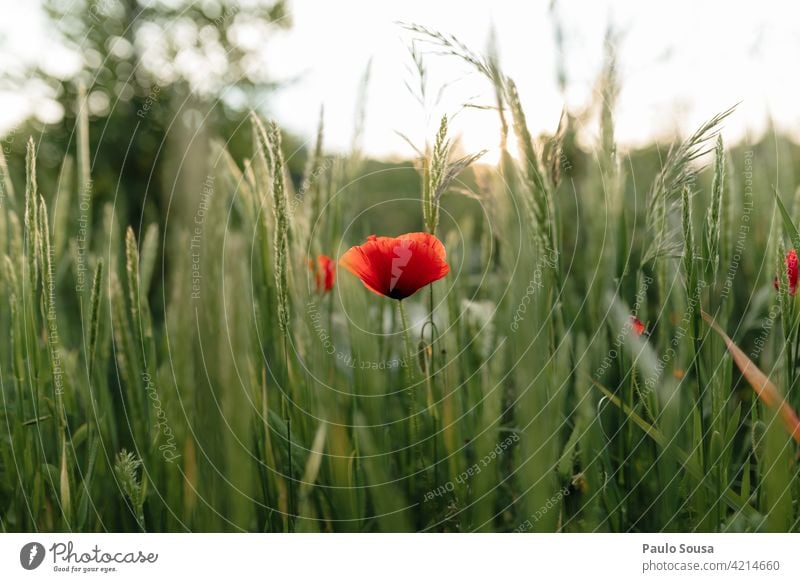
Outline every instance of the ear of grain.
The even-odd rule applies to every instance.
[[[140,283],[141,293],[146,296],[150,290],[156,265],[156,262],[159,255],[159,227],[157,223],[152,223],[147,227],[141,247],[140,262]]]
[[[540,246],[541,252],[557,254],[558,248],[556,241],[558,240],[551,189],[551,185],[543,169],[539,153],[534,145],[515,84],[510,78],[506,80],[506,99],[511,110],[514,130],[520,147],[520,156],[523,165],[522,174],[525,180],[530,195],[524,199],[534,226],[533,235]]]
[[[114,466],[114,472],[116,479],[121,491],[125,495],[138,525],[141,531],[145,531],[145,525],[143,508],[145,500],[144,495],[144,486],[143,481],[139,476],[139,472],[142,462],[140,458],[129,452],[124,449],[117,454]]]
[[[103,269],[104,263],[99,259],[94,274],[90,302],[90,316],[88,354],[88,367],[90,381],[93,377],[93,373],[95,366],[98,339],[99,335],[100,313],[102,298],[101,290],[103,275]]]
[[[16,202],[15,200],[13,186],[6,162],[3,147],[0,147],[0,257],[8,253],[8,233],[9,227],[8,208],[15,206]]]
[[[125,243],[126,255],[126,272],[127,272],[131,318],[136,325],[140,325],[140,309],[141,305],[140,292],[139,261],[138,245],[132,227],[127,227]]]
[[[301,185],[300,193],[302,194],[309,221],[309,236],[304,249],[306,255],[314,257],[321,252],[319,241],[327,241],[324,217],[322,212],[323,206],[327,201],[322,199],[325,191],[325,180],[326,162],[323,149],[324,137],[324,107],[320,111],[315,142],[312,152],[307,161]],[[312,237],[313,233],[317,237]]]
[[[38,215],[40,219],[39,230],[42,243],[41,261],[42,287],[41,304],[46,333],[48,353],[50,362],[54,394],[60,425],[62,429],[66,421],[66,413],[64,407],[64,395],[66,387],[66,375],[62,365],[61,343],[59,331],[55,281],[52,261],[53,251],[50,240],[50,229],[48,219],[48,211],[44,199],[40,197]]]
[[[715,162],[711,198],[706,217],[706,258],[709,272],[715,280],[720,264],[720,245],[723,201],[725,178],[725,155],[722,138],[718,135],[715,148]]]
[[[36,158],[35,147],[32,137],[27,143],[26,167],[25,215],[24,219],[25,255],[27,259],[27,264],[29,283],[33,289],[37,288],[39,277],[40,247],[40,239],[38,213],[38,191],[36,173]]]
[[[146,395],[142,387],[142,356],[141,345],[138,341],[138,324],[130,320],[130,309],[126,305],[124,290],[115,271],[109,269],[111,320],[114,352],[120,385],[119,389],[124,394],[126,409],[130,409],[127,425],[133,433],[132,437],[148,443],[149,425],[149,411],[145,399]]]
[[[218,143],[221,164],[224,169],[223,175],[229,179],[230,186],[235,194],[235,199],[237,206],[241,208],[242,217],[252,225],[257,214],[259,206],[252,187],[251,181],[246,178],[245,174],[239,167],[227,149]]]
[[[88,108],[88,104],[85,85],[81,82],[78,86],[78,102],[77,139],[78,181],[79,192],[90,196],[92,187],[90,168],[89,122]]]
[[[0,178],[1,188],[0,192],[2,192],[4,196],[8,197],[13,205],[15,202],[15,192],[13,183],[8,167],[5,155],[4,148],[0,148]]]
[[[694,241],[694,228],[692,220],[692,193],[690,187],[684,187],[681,194],[681,198],[683,237],[684,248],[683,249],[683,265],[686,278],[687,294],[692,300],[695,296],[697,291],[697,276],[695,266],[695,255],[696,251]]]
[[[676,254],[677,236],[669,227],[667,217],[680,202],[680,197],[685,186],[691,185],[695,171],[692,164],[710,151],[706,144],[717,137],[721,123],[734,111],[733,107],[713,117],[702,125],[686,140],[671,149],[663,166],[652,186],[647,200],[646,225],[648,230],[653,236],[649,237],[642,262],[647,263],[660,258]]]
[[[429,232],[434,234],[439,220],[439,209],[437,192],[443,180],[450,152],[450,141],[448,137],[448,121],[447,116],[443,116],[435,139],[430,162],[426,164],[428,184],[423,189],[423,219]]]
[[[58,180],[58,188],[53,206],[53,244],[56,262],[59,262],[68,246],[69,224],[72,215],[74,180],[74,159],[70,156],[66,156],[63,160]]]
[[[271,151],[273,163],[273,210],[275,218],[274,251],[275,278],[278,302],[278,320],[282,332],[286,337],[289,332],[290,313],[289,268],[289,244],[291,232],[289,211],[287,205],[284,177],[284,164],[280,131],[277,124],[271,123],[268,136],[269,142],[263,146]]]
[[[68,453],[66,437],[62,430],[61,441],[59,490],[60,492],[60,502],[64,525],[68,528],[71,526],[72,518],[72,499],[70,479]]]

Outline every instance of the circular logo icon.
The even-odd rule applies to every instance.
[[[23,546],[20,552],[20,562],[23,568],[27,570],[33,570],[40,566],[45,557],[45,549],[43,545],[37,542],[30,542]]]

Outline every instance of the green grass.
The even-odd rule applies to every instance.
[[[456,155],[447,116],[414,166],[399,170],[418,195],[370,191],[385,172],[373,172],[356,147],[348,157],[326,154],[323,122],[300,181],[287,175],[278,125],[251,117],[252,149],[249,159],[236,159],[215,141],[201,189],[160,223],[123,225],[113,204],[100,205],[90,176],[88,119],[79,119],[76,157],[65,159],[55,192],[38,191],[35,142],[29,142],[24,186],[12,179],[13,164],[0,160],[5,199],[0,215],[0,323],[7,332],[0,346],[0,528],[5,531],[569,531],[799,531],[800,483],[790,416],[799,405],[797,369],[800,358],[800,313],[782,262],[786,249],[797,246],[798,201],[772,191],[776,155],[766,148],[725,150],[720,131],[730,110],[716,116],[662,156],[620,152],[614,143],[615,59],[611,53],[601,79],[600,136],[596,150],[585,153],[576,145],[574,119],[565,113],[554,136],[532,136],[516,87],[492,57],[477,56],[450,37],[412,26],[409,30],[483,74],[496,99],[502,155],[497,168],[480,162],[480,152]],[[393,236],[396,223],[437,234],[447,247],[451,274],[401,303],[369,293],[351,274],[339,271],[332,293],[317,295],[307,260],[321,252],[336,258],[378,225]],[[631,333],[630,315],[646,323],[648,335]],[[507,152],[508,132],[513,132],[521,151]]]

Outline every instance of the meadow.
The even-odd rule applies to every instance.
[[[210,159],[201,161],[202,184],[189,204],[160,217],[144,213],[130,224],[112,185],[93,181],[87,108],[80,109],[70,155],[46,177],[36,165],[40,142],[32,137],[24,160],[0,158],[0,257],[0,328],[7,330],[0,342],[0,531],[511,532],[799,531],[800,522],[798,465],[800,322],[796,293],[800,211],[793,169],[800,155],[791,141],[776,134],[755,145],[724,146],[724,124],[736,108],[717,114],[682,141],[624,152],[615,144],[614,115],[619,86],[612,51],[600,76],[595,103],[579,117],[566,111],[553,135],[531,135],[515,84],[493,56],[474,53],[451,37],[411,26],[444,59],[458,60],[484,77],[500,121],[500,162],[486,163],[481,152],[461,152],[447,115],[413,161],[391,165],[326,151],[324,122],[305,156],[302,176],[287,172],[288,152],[279,125],[253,114],[248,123],[251,150],[243,156],[228,151],[225,135],[212,136]],[[375,294],[337,261],[371,235],[395,237],[414,231],[439,238],[450,272],[432,282],[408,283],[430,264],[413,253],[395,276],[414,289]],[[577,138],[587,115],[596,119],[598,129],[589,148]]]

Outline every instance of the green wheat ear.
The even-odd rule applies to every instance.
[[[720,261],[721,228],[725,174],[725,156],[722,137],[718,136],[715,148],[715,163],[711,199],[707,213],[706,222],[706,249],[708,270],[715,278],[719,267]]]
[[[76,156],[77,170],[78,199],[87,202],[84,219],[87,240],[91,240],[92,224],[92,202],[93,184],[91,174],[90,133],[89,124],[89,106],[84,83],[80,82],[78,86],[77,146],[77,152]]]
[[[132,453],[122,449],[117,455],[114,467],[114,472],[119,486],[129,501],[134,512],[135,517],[139,526],[143,531],[145,528],[143,508],[145,498],[145,483],[139,479],[138,472],[142,464],[141,460]]]
[[[695,170],[692,166],[693,162],[711,151],[707,144],[718,136],[721,124],[735,110],[735,106],[714,116],[703,124],[688,138],[670,151],[665,162],[650,191],[647,203],[646,222],[647,231],[651,233],[641,263],[646,264],[658,259],[679,253],[680,242],[676,240],[679,235],[671,230],[668,217],[672,211],[681,204],[681,195],[685,186],[690,186],[694,179]]]
[[[138,320],[138,313],[140,305],[139,272],[139,255],[137,242],[132,228],[128,227],[125,240],[126,250],[126,269],[129,287],[129,296],[132,320],[136,323]]]
[[[85,84],[80,83],[78,87],[78,92],[79,106],[77,130],[78,136],[77,140],[78,182],[79,192],[83,195],[87,195],[91,193],[92,184],[90,170],[89,122],[88,107]]]
[[[50,238],[48,211],[44,198],[40,196],[38,216],[39,220],[38,230],[40,234],[40,266],[42,286],[41,300],[40,304],[42,316],[45,321],[47,350],[51,367],[51,371],[55,393],[56,410],[62,432],[66,423],[66,413],[64,405],[64,393],[67,380],[67,375],[62,369],[60,336],[56,308],[56,287],[52,261],[53,255]]]
[[[687,290],[690,296],[693,295],[696,289],[696,275],[694,265],[695,252],[694,231],[692,220],[692,192],[688,185],[682,188],[681,196],[682,222],[684,246],[683,253],[683,262],[687,280]]]
[[[551,253],[558,253],[558,237],[554,212],[554,204],[552,190],[552,185],[549,178],[544,171],[540,153],[535,146],[528,127],[525,115],[514,80],[506,79],[506,100],[511,111],[514,130],[519,144],[521,161],[523,165],[522,176],[526,184],[529,195],[524,198],[531,221],[534,226],[533,235],[542,252]]]
[[[153,275],[158,254],[159,242],[159,227],[157,223],[153,223],[148,226],[142,243],[140,257],[140,284],[141,292],[146,295],[150,289]]]
[[[255,113],[251,113],[251,120],[255,137],[256,149],[256,154],[269,173],[274,173],[274,161],[272,154],[270,136],[261,119]]]
[[[320,219],[325,201],[323,197],[325,191],[324,182],[324,163],[325,157],[323,148],[324,138],[324,107],[320,110],[315,143],[312,153],[308,158],[301,184],[301,191],[304,197],[309,200],[308,209],[310,220],[308,238],[306,245],[306,251],[311,255],[317,255],[320,250],[318,241],[312,240],[312,228],[316,231],[318,240],[324,238],[325,228],[323,222],[318,222],[314,228],[313,222]]]
[[[284,160],[283,156],[280,130],[276,123],[271,121],[268,132],[268,148],[271,153],[273,175],[272,180],[273,208],[275,220],[274,248],[275,258],[275,276],[278,299],[278,318],[281,331],[285,337],[288,333],[290,317],[289,296],[289,244],[291,233],[290,219],[286,197],[286,191],[284,179]]]
[[[100,310],[102,298],[101,292],[104,264],[101,258],[97,263],[94,274],[91,294],[90,307],[90,313],[89,358],[88,362],[89,374],[89,378],[92,379],[92,373],[94,369],[97,347],[99,324]]]
[[[0,148],[0,179],[2,182],[2,187],[0,191],[12,201],[12,203],[15,202],[15,191],[8,168],[3,148]]]
[[[125,244],[126,254],[126,269],[128,284],[128,291],[131,320],[135,328],[141,354],[140,360],[146,369],[156,364],[150,360],[154,359],[152,323],[147,298],[142,289],[141,264],[137,241],[132,228],[127,227]],[[146,268],[151,269],[150,264]],[[152,260],[148,256],[148,261]]]
[[[464,156],[451,161],[452,140],[448,136],[449,124],[447,116],[443,116],[436,136],[430,158],[424,160],[423,169],[423,193],[422,197],[423,219],[428,232],[435,234],[439,221],[441,198],[459,174],[483,156],[487,150],[482,150],[477,153]]]
[[[27,260],[27,266],[32,290],[38,286],[38,268],[40,251],[38,211],[38,189],[36,175],[36,162],[35,145],[31,137],[27,142],[26,159],[26,180],[24,226],[25,249]]]
[[[256,154],[271,175],[271,193],[274,221],[273,249],[274,255],[274,273],[277,296],[277,311],[279,327],[283,336],[287,338],[290,318],[289,281],[289,248],[291,236],[291,218],[289,214],[284,177],[284,161],[281,142],[281,133],[277,125],[272,121],[266,129],[258,116],[252,114],[251,119],[256,139]]]
[[[427,179],[423,186],[423,218],[429,233],[434,233],[439,220],[439,208],[437,192],[444,177],[450,150],[451,142],[448,137],[448,117],[443,115],[436,137],[430,162],[426,164],[427,172]]]

